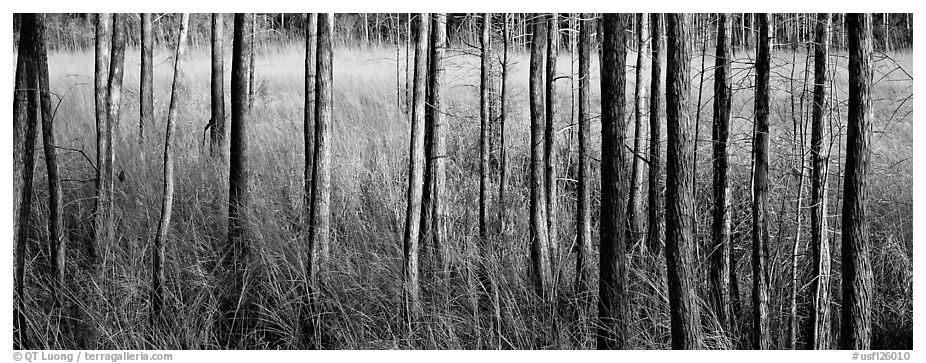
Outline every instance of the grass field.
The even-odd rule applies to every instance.
[[[447,175],[452,275],[442,277],[426,259],[422,264],[425,313],[420,328],[409,334],[401,319],[402,249],[409,123],[396,104],[396,50],[339,48],[335,50],[332,146],[332,259],[321,275],[322,322],[332,349],[591,348],[595,339],[582,328],[596,312],[577,312],[572,290],[574,259],[565,253],[557,262],[558,307],[552,311],[536,302],[528,278],[528,133],[527,54],[517,54],[510,73],[508,139],[511,173],[510,206],[504,233],[491,238],[496,252],[476,257],[472,248],[478,235],[478,57],[458,50],[449,51],[446,96],[449,127]],[[209,158],[202,131],[209,117],[209,49],[194,49],[188,54],[177,124],[177,184],[167,254],[166,308],[170,326],[151,327],[148,323],[151,246],[159,214],[164,126],[173,61],[167,49],[155,53],[155,121],[141,147],[137,145],[139,51],[128,49],[121,117],[116,136],[116,187],[117,243],[103,247],[101,273],[92,277],[79,261],[84,243],[90,238],[95,150],[92,52],[53,53],[49,59],[52,92],[62,99],[55,118],[62,153],[59,157],[64,183],[72,315],[80,318],[71,334],[55,341],[50,333],[57,322],[47,308],[48,293],[43,287],[47,211],[44,162],[37,152],[35,207],[26,268],[26,295],[31,333],[53,349],[201,349],[220,348],[212,332],[218,313],[219,272],[216,263],[226,241],[227,166]],[[305,252],[301,215],[304,159],[302,134],[304,48],[282,44],[263,47],[257,59],[256,79],[259,89],[253,112],[250,156],[253,239],[248,287],[259,309],[259,331],[251,336],[255,348],[294,348]],[[898,53],[891,59],[876,57],[869,209],[875,279],[873,349],[912,347],[912,101],[912,53]],[[798,166],[793,147],[791,94],[800,97],[806,55],[779,49],[773,61],[771,133],[771,316],[775,346],[783,349],[787,335],[790,257],[796,226],[794,206]],[[748,54],[739,54],[735,66],[731,171],[734,200],[734,234],[742,307],[750,310],[749,180],[754,72]],[[665,349],[670,347],[668,301],[664,257],[653,258],[636,246],[629,252],[630,348]],[[846,56],[837,52],[836,97],[830,122],[834,137],[830,167],[830,222],[834,256],[834,312],[840,300],[839,225],[842,161],[847,92]],[[706,278],[710,220],[712,56],[708,55],[699,128],[697,188],[699,271]],[[751,325],[741,313],[739,342],[721,333],[706,304],[706,286],[699,293],[708,348],[744,347]],[[574,241],[574,176],[561,177],[560,242],[565,252]],[[480,258],[489,268],[489,276],[498,288],[499,304],[479,314],[474,307],[479,281],[471,277]],[[569,78],[559,81],[558,120],[563,148],[569,151],[571,106]],[[592,144],[600,146],[598,67],[592,64]],[[802,276],[809,276],[808,215],[804,213]],[[697,100],[701,56],[692,57],[692,103]],[[559,72],[570,74],[570,57],[562,51]],[[590,261],[597,272],[597,231]],[[575,153],[561,160],[563,171],[574,163]],[[598,211],[599,190],[592,190],[593,211]],[[592,186],[599,183],[597,162],[593,164]],[[633,70],[628,68],[628,95],[632,95]],[[628,136],[632,135],[632,115],[628,113]],[[834,313],[834,334],[838,334],[838,313]],[[597,213],[593,213],[593,230],[597,230]],[[809,90],[802,110],[811,103]],[[794,83],[789,83],[795,58]],[[489,190],[498,190],[495,178]]]

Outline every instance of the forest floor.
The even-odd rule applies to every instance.
[[[507,137],[510,166],[509,206],[504,230],[490,238],[494,251],[478,257],[473,250],[478,236],[478,52],[449,50],[445,94],[448,124],[447,205],[451,207],[448,242],[452,273],[445,277],[427,257],[422,263],[422,291],[426,313],[411,333],[401,319],[402,250],[409,124],[395,97],[405,98],[405,58],[400,58],[398,94],[395,49],[339,48],[334,51],[334,113],[332,133],[332,257],[321,273],[322,326],[328,348],[339,349],[573,349],[594,348],[594,310],[579,309],[572,292],[574,277],[575,149],[570,78],[558,80],[557,126],[562,157],[559,161],[559,256],[555,257],[557,295],[555,308],[539,304],[528,281],[528,212],[529,182],[527,54],[515,53],[510,75]],[[36,200],[26,266],[26,300],[30,333],[52,349],[219,349],[213,330],[218,313],[219,257],[226,245],[227,163],[210,157],[203,130],[209,118],[209,49],[192,49],[188,55],[177,122],[176,191],[166,255],[166,326],[148,324],[151,247],[160,206],[164,128],[173,60],[166,50],[155,52],[155,124],[146,126],[146,139],[138,146],[138,50],[128,48],[121,114],[115,143],[117,242],[102,247],[100,271],[94,275],[80,262],[90,230],[94,184],[95,137],[92,52],[51,53],[49,63],[53,99],[61,100],[55,113],[64,191],[69,263],[67,267],[72,332],[56,340],[51,333],[58,322],[47,306],[48,292],[42,283],[46,275],[47,193],[43,153],[36,153]],[[253,239],[247,280],[259,318],[258,331],[250,335],[254,348],[298,348],[296,335],[306,242],[302,231],[304,48],[299,44],[262,46],[254,74],[258,88],[251,119],[250,152]],[[875,281],[872,349],[912,347],[912,53],[876,54],[868,210]],[[791,251],[798,226],[802,226],[800,281],[809,281],[809,211],[795,215],[800,143],[795,143],[795,119],[808,124],[812,85],[804,86],[806,53],[778,49],[773,60],[770,183],[771,323],[776,348],[784,348],[788,332]],[[749,187],[754,72],[749,53],[736,53],[731,150],[735,255],[741,317],[749,317],[751,293]],[[669,349],[670,327],[664,256],[652,256],[639,245],[630,246],[628,346],[637,349]],[[713,57],[708,53],[698,118],[700,53],[692,57],[691,117],[698,125],[696,196],[699,277],[706,279],[710,238],[712,70]],[[840,221],[847,90],[846,54],[833,52],[836,65],[830,115],[829,234],[832,241],[834,312],[840,301]],[[741,319],[736,337],[722,333],[706,305],[706,285],[698,290],[706,345],[710,348],[745,347],[752,322]],[[479,264],[487,266],[499,303],[480,307],[476,297],[483,286],[473,277]],[[592,61],[592,145],[600,145],[598,66]],[[497,175],[491,176],[490,225],[496,226]],[[568,53],[562,51],[557,68],[566,76],[573,71]],[[632,102],[634,52],[628,58],[628,102]],[[592,188],[592,229],[597,231],[598,188]],[[597,232],[592,234],[592,271],[597,271]],[[633,117],[628,112],[627,143],[632,146]],[[592,185],[599,185],[598,162],[593,162]],[[231,50],[225,62],[228,88]],[[834,334],[838,334],[839,314],[834,313]],[[593,159],[598,161],[599,147],[592,147]],[[803,292],[800,313],[806,316]]]

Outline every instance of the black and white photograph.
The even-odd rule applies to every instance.
[[[579,2],[573,12],[357,12],[311,12],[315,4],[308,2],[249,12],[128,13],[115,11],[185,10],[183,6],[69,4],[13,7],[6,82],[12,103],[12,183],[8,214],[8,345],[14,361],[199,361],[234,355],[184,355],[246,349],[250,361],[279,350],[295,353],[267,361],[322,361],[312,351],[681,350],[829,350],[824,361],[914,360],[914,291],[913,10],[875,13],[799,12],[807,7],[782,7],[780,12],[723,12],[722,4],[686,5],[687,12],[638,12],[639,4]],[[479,3],[395,5],[395,10],[481,10]],[[570,10],[570,4],[517,2],[503,7],[512,10]],[[254,10],[241,4],[225,4],[212,11]],[[823,4],[813,9],[853,10],[852,5]],[[775,361],[810,359],[811,355],[776,355]],[[757,359],[761,351],[722,358]],[[618,352],[594,360],[620,361]]]

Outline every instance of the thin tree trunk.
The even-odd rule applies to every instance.
[[[174,190],[174,163],[173,136],[180,99],[180,91],[183,69],[183,57],[186,46],[186,39],[188,30],[189,14],[185,13],[181,15],[181,21],[174,65],[174,72],[171,90],[171,95],[167,119],[164,153],[164,173],[162,203],[159,223],[155,239],[152,258],[153,262],[151,302],[152,319],[160,319],[163,302],[163,285],[165,278],[163,259],[165,255],[165,244],[169,229]]]
[[[500,114],[500,119],[499,123],[500,131],[500,140],[499,144],[500,152],[500,173],[499,186],[498,209],[499,228],[498,233],[501,234],[505,229],[505,224],[507,208],[506,204],[507,182],[507,170],[508,168],[505,129],[507,114],[507,80],[509,60],[509,54],[510,30],[509,21],[510,14],[505,13],[504,18],[503,57],[501,73]]]
[[[556,63],[558,43],[558,13],[551,13],[547,22],[548,32],[546,48],[547,52],[546,59],[545,102],[545,118],[546,122],[545,129],[545,193],[548,231],[551,266],[551,271],[556,271],[556,264],[559,258],[558,254],[557,209],[558,190],[556,170],[557,154],[555,119],[556,110],[555,106],[556,100]]]
[[[867,183],[870,155],[871,113],[871,98],[870,93],[872,78],[871,55],[872,51],[871,34],[871,14],[846,14],[846,26],[848,33],[849,61],[849,100],[846,166],[843,197],[842,222],[842,308],[841,349],[852,350],[870,350],[873,281],[870,257],[869,228],[867,218],[867,206],[868,190]]]
[[[811,232],[811,242],[813,270],[811,289],[813,293],[811,315],[807,320],[811,333],[808,337],[808,347],[815,349],[830,349],[830,290],[831,252],[826,220],[827,210],[826,186],[827,182],[828,158],[824,153],[824,141],[827,137],[824,127],[824,121],[827,99],[826,89],[828,48],[830,41],[830,21],[831,17],[829,13],[822,13],[817,16],[814,45],[814,95],[811,124],[811,143],[810,150],[812,167],[811,176],[811,200],[810,204]]]
[[[138,139],[138,151],[142,161],[144,157],[143,143],[144,145],[144,126],[152,124],[154,115],[153,106],[153,47],[154,45],[153,38],[151,13],[141,13],[141,59],[140,82],[139,128]]]
[[[317,35],[318,25],[318,13],[308,13],[306,17],[305,34],[306,38],[305,69],[303,131],[304,145],[304,186],[303,197],[304,208],[303,212],[306,223],[305,233],[306,245],[311,245],[311,239],[308,233],[312,222],[311,218],[314,163],[314,155],[315,145],[314,140],[315,130],[316,96],[315,92],[317,81],[316,75],[317,51],[318,39]],[[314,259],[316,256],[313,250],[309,250],[309,259]]]
[[[99,262],[99,255],[104,245],[108,245],[111,239],[110,228],[113,222],[112,200],[113,192],[113,174],[109,156],[112,143],[112,128],[109,121],[111,90],[108,79],[111,79],[109,69],[112,63],[108,57],[113,39],[110,35],[112,17],[108,14],[96,14],[95,59],[95,91],[97,152],[96,163],[97,167],[96,184],[96,196],[94,218],[94,242],[87,247],[92,264]]]
[[[485,13],[483,16],[483,24],[481,36],[481,44],[480,101],[480,192],[479,215],[479,234],[484,243],[488,236],[487,218],[489,198],[488,190],[489,154],[489,142],[490,112],[489,105],[490,61],[491,39],[490,35],[491,27],[491,14]]]
[[[589,69],[591,46],[592,14],[581,14],[578,47],[578,76],[579,80],[578,99],[578,160],[578,175],[576,221],[576,293],[582,300],[589,299],[591,294],[589,257],[591,249],[591,227],[590,174],[590,158],[588,149],[590,145],[590,73]],[[612,79],[611,82],[618,82],[620,79]]]
[[[693,176],[689,174],[693,160],[693,144],[691,138],[692,127],[688,111],[689,107],[688,102],[690,52],[686,38],[686,14],[667,14],[667,63],[666,100],[668,146],[667,151],[666,232],[666,249],[672,340],[672,349],[701,349],[701,334],[699,308],[696,302],[696,272],[692,221],[693,203],[692,188]]]
[[[211,49],[211,119],[209,125],[211,126],[210,135],[210,148],[211,155],[216,156],[224,153],[225,131],[226,126],[225,117],[224,76],[224,21],[223,14],[215,12],[212,16]]]
[[[552,284],[549,250],[547,244],[549,242],[547,230],[544,171],[545,164],[544,145],[545,112],[543,74],[544,52],[546,44],[546,17],[542,14],[533,14],[530,63],[529,72],[529,88],[531,131],[531,166],[530,197],[530,235],[532,268],[531,270],[532,280],[536,293],[545,299]]]
[[[600,246],[599,265],[600,270],[598,315],[599,325],[597,340],[597,349],[624,349],[626,342],[627,311],[626,292],[626,242],[624,235],[626,205],[623,199],[626,183],[624,178],[625,162],[623,155],[625,132],[624,112],[625,108],[626,30],[630,22],[627,14],[604,14],[601,23],[602,33],[601,105],[601,140],[602,144],[601,179],[601,217],[599,229]],[[582,25],[584,32],[580,44],[580,111],[588,105],[588,81],[589,37],[590,25],[587,20]],[[585,124],[580,133],[580,153],[585,155],[579,178],[586,179],[589,164],[586,148],[588,143],[590,123],[586,114],[579,119]],[[584,222],[588,225],[589,205],[585,204]],[[588,190],[582,198],[588,201]]]
[[[662,231],[659,211],[663,209],[660,202],[663,192],[661,155],[661,127],[659,111],[662,93],[661,89],[662,65],[660,60],[662,51],[662,14],[656,13],[650,13],[650,27],[652,35],[652,46],[649,112],[649,164],[647,222],[648,228],[647,244],[649,249],[655,256],[661,249],[660,237],[662,236]]]
[[[251,322],[250,305],[245,288],[244,279],[250,253],[249,222],[248,209],[250,202],[249,180],[250,176],[248,158],[249,150],[248,133],[250,118],[248,84],[250,63],[249,56],[252,47],[251,36],[253,25],[252,14],[245,13],[234,15],[234,29],[231,86],[231,110],[229,167],[228,254],[225,258],[225,267],[233,277],[226,295],[221,303],[221,311],[223,315],[223,325],[219,330],[225,346],[238,346]]]
[[[428,13],[419,13],[418,18],[419,23],[416,31],[415,66],[412,120],[410,142],[408,187],[404,242],[405,308],[408,325],[417,320],[421,313],[421,306],[419,288],[418,242],[420,223],[422,191],[423,186],[424,142],[425,91],[426,83],[428,35]]]
[[[727,147],[730,126],[732,91],[732,54],[730,43],[731,20],[727,14],[721,13],[718,18],[714,82],[713,125],[713,196],[712,245],[710,254],[711,268],[710,272],[711,296],[714,312],[723,329],[728,333],[732,332],[732,323],[733,315],[730,298],[731,261],[732,247],[731,243],[730,184],[728,173],[728,163],[729,153]]]
[[[33,178],[35,163],[35,147],[38,119],[39,99],[38,82],[35,69],[36,59],[34,43],[37,43],[35,21],[31,19],[36,14],[22,14],[20,22],[19,45],[18,49],[13,112],[14,112],[14,122],[25,128],[19,158],[14,153],[14,171],[21,167],[20,181],[15,191],[18,198],[15,233],[14,238],[16,242],[16,268],[15,285],[17,302],[14,324],[14,349],[27,349],[31,346],[25,314],[25,298],[24,285],[26,245],[31,237],[30,220],[32,209]]]
[[[445,199],[446,185],[446,122],[443,115],[445,108],[442,104],[442,89],[444,81],[444,68],[443,61],[446,43],[446,13],[436,13],[431,23],[430,80],[428,105],[430,103],[432,129],[431,138],[431,156],[433,165],[431,170],[432,186],[431,196],[432,220],[433,246],[438,258],[437,262],[441,267],[444,273],[448,272],[446,249],[448,209]]]
[[[255,100],[256,91],[255,78],[257,42],[256,39],[256,33],[258,29],[257,20],[257,14],[251,14],[251,28],[249,36],[251,45],[249,50],[248,73],[248,108],[249,110],[253,108],[253,104]]]
[[[769,88],[771,36],[769,14],[758,14],[757,19],[759,34],[757,38],[755,114],[756,112],[756,130],[754,138],[754,156],[755,162],[752,209],[752,233],[753,247],[752,251],[753,269],[753,295],[754,349],[766,350],[771,348],[771,340],[769,316],[769,292],[770,286],[768,270],[768,198],[769,128]]]
[[[634,133],[632,163],[632,169],[630,181],[630,190],[627,209],[627,234],[626,238],[628,247],[642,243],[644,233],[643,206],[643,199],[644,175],[643,168],[644,128],[643,111],[645,107],[644,102],[646,90],[645,85],[644,58],[647,48],[647,15],[639,12],[636,16],[636,30],[637,56],[635,70],[634,111]]]

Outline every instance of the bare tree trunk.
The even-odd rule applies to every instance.
[[[248,73],[248,107],[249,111],[253,108],[253,104],[255,100],[256,90],[257,92],[255,81],[256,57],[256,47],[257,49],[256,33],[258,29],[257,20],[257,14],[251,14],[251,29],[249,34],[251,46],[249,50]]]
[[[643,233],[643,188],[644,184],[643,159],[644,122],[643,117],[646,88],[645,87],[644,57],[647,46],[647,15],[639,12],[636,16],[636,27],[637,55],[635,71],[634,108],[634,132],[631,179],[627,210],[627,243],[628,247],[642,243]]]
[[[144,159],[144,152],[143,148],[144,138],[144,126],[152,124],[154,115],[153,106],[153,47],[154,45],[153,38],[151,13],[141,13],[141,52],[140,91],[138,149],[139,155],[142,160]]]
[[[755,108],[756,116],[756,130],[754,138],[754,154],[755,162],[752,209],[753,269],[753,293],[754,349],[766,350],[771,348],[771,339],[769,321],[769,291],[770,285],[768,273],[768,214],[769,112],[769,90],[771,35],[769,21],[769,14],[757,14],[759,33],[757,40]]]
[[[109,69],[113,64],[107,56],[111,53],[110,48],[114,37],[110,37],[112,17],[108,14],[96,14],[95,61],[95,80],[97,148],[97,154],[96,163],[97,167],[96,184],[97,193],[95,202],[94,225],[94,237],[93,242],[89,247],[89,253],[92,263],[96,264],[100,258],[99,253],[103,246],[110,243],[114,215],[112,210],[113,184],[113,176],[110,155],[110,151],[112,144],[112,128],[109,115],[110,111],[111,98],[119,95],[110,95],[111,89],[108,79],[112,79]],[[121,86],[121,76],[118,82]]]
[[[27,349],[31,346],[25,314],[25,300],[24,285],[26,245],[31,237],[30,220],[32,209],[33,178],[35,163],[35,145],[37,132],[39,101],[38,80],[36,74],[36,61],[35,48],[37,33],[35,27],[34,14],[21,14],[14,97],[14,124],[24,128],[22,144],[18,151],[16,142],[14,138],[14,172],[21,169],[20,179],[15,191],[18,202],[15,216],[16,222],[14,238],[16,242],[16,269],[15,284],[17,303],[15,308],[16,314],[14,322],[14,349]],[[21,154],[17,158],[16,151]]]
[[[699,309],[696,300],[694,241],[692,234],[692,225],[693,201],[692,190],[693,176],[689,174],[693,160],[693,144],[691,138],[692,125],[688,112],[689,107],[688,102],[690,52],[686,38],[686,14],[667,14],[667,62],[666,101],[668,145],[667,150],[666,233],[666,251],[672,338],[672,349],[701,349],[701,335]]]
[[[866,214],[868,191],[867,182],[870,154],[871,114],[871,100],[870,91],[872,78],[871,55],[872,51],[871,34],[871,14],[846,14],[846,26],[848,33],[849,61],[849,101],[846,168],[843,197],[842,224],[842,323],[840,348],[850,350],[870,350],[871,330],[871,302],[873,290],[873,281],[870,257],[869,228]]]
[[[211,118],[209,125],[211,126],[210,135],[210,149],[211,155],[216,156],[224,152],[225,134],[226,123],[225,119],[224,84],[224,21],[223,14],[215,12],[212,16],[211,49]]]
[[[421,305],[419,291],[418,239],[419,235],[423,181],[424,137],[425,95],[427,63],[428,29],[428,13],[419,13],[418,18],[419,23],[416,31],[415,66],[412,121],[410,141],[408,189],[404,241],[405,311],[409,324],[417,320],[421,313]]]
[[[174,65],[174,72],[171,90],[171,95],[167,119],[164,153],[164,175],[162,201],[159,224],[155,238],[152,261],[153,262],[151,299],[152,319],[157,319],[161,317],[161,311],[163,303],[163,284],[165,277],[163,259],[165,255],[165,244],[169,228],[174,190],[174,158],[173,141],[174,125],[180,100],[180,90],[183,70],[182,61],[186,45],[186,39],[188,30],[189,14],[185,13],[181,15],[181,21]]]
[[[601,203],[599,273],[599,290],[597,348],[602,349],[624,349],[626,341],[626,264],[626,242],[623,231],[626,225],[624,193],[626,184],[624,179],[625,165],[623,154],[625,131],[624,114],[625,102],[626,39],[625,30],[630,22],[627,14],[604,14],[602,21],[602,48],[601,91],[602,117]],[[587,20],[581,25],[584,31],[580,45],[580,110],[588,105],[587,90],[588,86],[588,33],[591,29]],[[588,169],[587,152],[583,146],[587,144],[590,123],[587,117],[579,118],[586,125],[580,132],[580,153],[586,154],[580,173],[581,178],[586,178]],[[585,204],[585,222],[588,223],[589,205]],[[587,189],[583,199],[588,200]]]
[[[501,71],[500,116],[499,126],[500,130],[500,140],[499,144],[500,154],[500,173],[499,186],[498,209],[499,228],[498,233],[501,234],[505,229],[505,224],[507,208],[506,203],[507,181],[507,152],[506,145],[505,128],[507,116],[507,80],[509,60],[509,55],[510,29],[509,22],[510,14],[505,13],[504,19],[503,58]]]
[[[726,333],[731,333],[733,315],[730,298],[730,276],[731,272],[730,257],[732,253],[731,239],[730,184],[728,173],[728,162],[729,154],[727,147],[730,126],[732,91],[732,54],[730,43],[731,20],[727,14],[721,13],[718,18],[714,82],[713,125],[713,193],[712,246],[710,254],[711,268],[710,272],[711,296],[714,312]]]
[[[545,117],[546,121],[545,130],[545,192],[547,220],[551,266],[551,271],[555,271],[558,257],[557,206],[558,192],[556,171],[557,150],[555,120],[556,86],[556,63],[558,43],[558,13],[551,13],[547,22],[548,31],[547,42],[545,93],[546,100]]]
[[[307,247],[311,245],[311,239],[308,233],[312,222],[311,218],[313,181],[315,144],[314,139],[316,124],[315,118],[316,108],[316,96],[315,91],[317,83],[316,72],[318,38],[317,34],[318,26],[318,13],[307,13],[306,17],[305,32],[306,39],[305,68],[303,133],[305,162],[304,167],[304,190],[303,194],[304,216],[306,222],[305,235]],[[308,259],[314,259],[316,256],[313,249],[310,249]]]
[[[589,297],[584,295],[591,295],[590,286],[589,256],[591,249],[591,219],[590,182],[590,158],[588,149],[590,145],[590,70],[591,34],[593,26],[590,22],[595,21],[591,14],[581,13],[578,47],[578,61],[579,65],[578,76],[579,85],[578,94],[578,133],[579,137],[578,144],[579,161],[578,174],[576,220],[576,292],[583,300]],[[621,79],[614,79],[610,82],[617,82]]]
[[[650,13],[650,27],[652,31],[652,60],[649,113],[649,172],[648,185],[648,229],[647,244],[649,249],[655,256],[661,249],[660,237],[662,233],[659,211],[663,209],[660,200],[663,193],[661,154],[661,128],[659,110],[662,94],[661,90],[662,64],[660,60],[662,51],[662,14],[656,13]]]
[[[489,136],[490,118],[489,99],[490,67],[491,39],[490,35],[491,27],[491,14],[487,13],[483,15],[484,19],[481,36],[481,74],[480,83],[480,192],[479,215],[479,229],[480,237],[484,243],[488,236],[487,217],[489,198],[488,190],[489,154]]]
[[[827,182],[828,158],[825,154],[823,143],[827,136],[824,127],[824,121],[827,99],[826,89],[827,77],[827,61],[830,38],[830,21],[831,17],[829,13],[817,14],[814,45],[814,90],[811,126],[811,144],[810,148],[812,168],[811,175],[811,200],[810,204],[811,232],[811,243],[813,271],[810,291],[813,293],[811,315],[807,320],[810,329],[804,329],[811,332],[808,336],[808,347],[815,349],[830,349],[830,287],[831,253],[826,221],[827,209],[826,186]]]
[[[444,81],[444,69],[443,60],[446,43],[446,14],[437,12],[431,22],[430,61],[430,83],[428,93],[431,117],[430,122],[432,128],[431,137],[431,176],[432,182],[431,199],[433,246],[438,258],[436,262],[440,265],[444,273],[448,271],[446,251],[447,225],[448,211],[444,195],[446,190],[446,122],[443,114],[446,110],[442,104],[442,89]]]
[[[545,112],[543,76],[544,70],[543,66],[546,41],[546,19],[543,14],[533,14],[532,25],[531,51],[529,73],[529,88],[531,131],[531,150],[530,235],[532,267],[531,271],[533,284],[537,294],[545,299],[552,284],[549,250],[547,244],[549,242],[547,230],[544,171],[545,164],[544,145]]]
[[[229,168],[228,252],[224,260],[225,267],[233,277],[221,304],[223,324],[220,328],[220,337],[226,346],[235,346],[240,344],[251,322],[250,303],[245,290],[245,272],[250,254],[249,211],[250,198],[249,183],[250,176],[248,158],[249,149],[248,134],[250,119],[248,84],[250,64],[249,60],[252,44],[250,35],[253,29],[253,14],[239,13],[234,15],[234,29],[231,86],[231,110]]]

